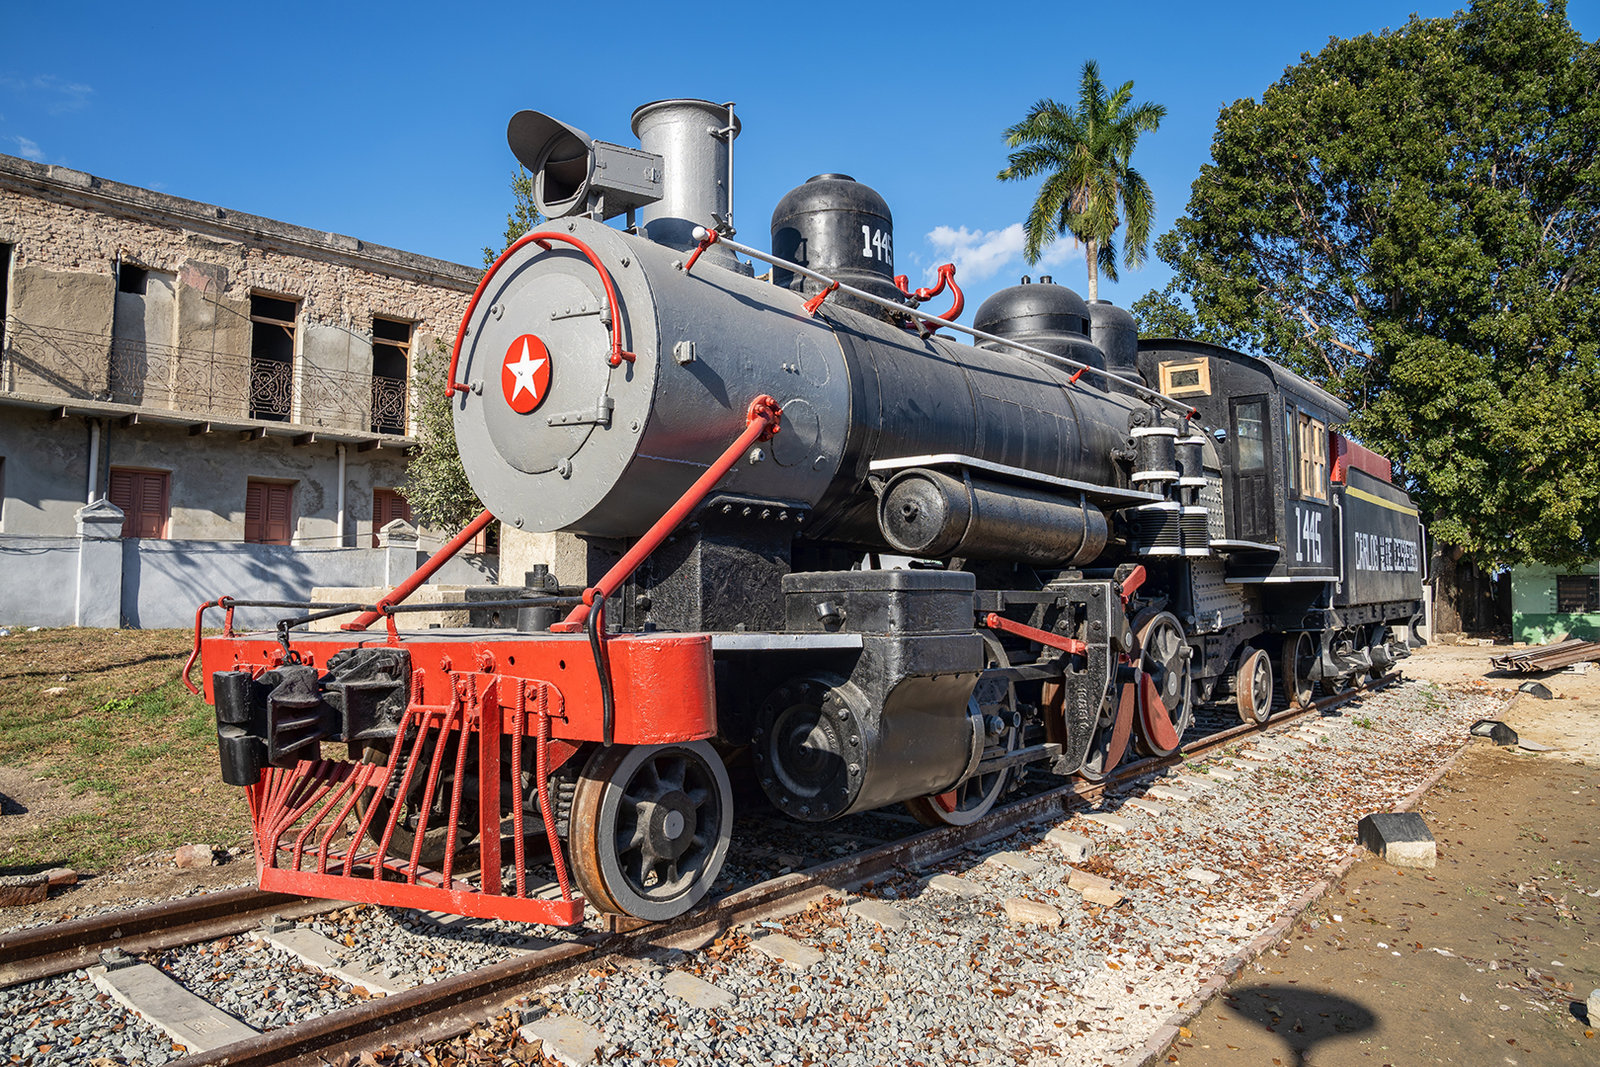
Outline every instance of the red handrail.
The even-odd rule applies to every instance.
[[[600,276],[605,291],[610,319],[611,351],[608,361],[610,366],[615,367],[625,361],[634,362],[636,354],[622,350],[618,302],[613,283],[597,254],[585,243],[569,235],[555,232],[535,232],[527,234],[513,242],[491,265],[480,280],[465,311],[454,342],[447,374],[447,398],[470,389],[468,384],[456,380],[459,357],[469,321],[489,281],[502,265],[517,251],[529,243],[535,243],[548,252],[551,241],[570,245],[585,256]]]
[[[403,601],[491,522],[495,516],[486,509],[459,533],[442,547],[411,575],[378,601],[375,606],[378,610],[364,612],[353,620],[341,626],[342,630],[351,631],[364,630],[384,615],[383,609]]]

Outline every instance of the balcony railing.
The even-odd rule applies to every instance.
[[[317,367],[299,359],[294,364],[252,360],[249,356],[153,343],[11,320],[6,322],[5,347],[0,363],[0,389],[8,392],[137,406],[212,418],[284,421],[329,429],[403,435],[407,428],[408,385],[401,379]]]

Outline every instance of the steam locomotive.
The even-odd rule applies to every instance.
[[[518,112],[507,131],[549,224],[516,242],[486,273],[461,324],[446,383],[464,467],[487,511],[446,552],[494,517],[515,529],[559,534],[555,564],[504,595],[515,629],[405,631],[403,597],[429,570],[333,633],[303,626],[340,609],[285,618],[274,635],[234,633],[226,597],[224,633],[198,640],[226,780],[249,790],[262,888],[565,925],[597,911],[657,921],[690,909],[715,882],[729,848],[736,787],[798,822],[819,822],[900,802],[931,826],[980,819],[1031,764],[1098,780],[1129,754],[1175,752],[1198,704],[1231,705],[1246,722],[1384,671],[1416,644],[1424,538],[1413,503],[1390,480],[1390,463],[1338,432],[1349,412],[1336,398],[1269,360],[1193,341],[1139,339],[1130,314],[1041,278],[993,294],[964,328],[953,268],[925,290],[894,274],[892,213],[877,192],[843,174],[818,174],[788,193],[773,212],[770,252],[742,245],[726,223],[738,119],[729,105],[666,99],[633,113],[639,148],[606,143],[536,111]],[[954,306],[942,316],[924,308],[947,291]]]

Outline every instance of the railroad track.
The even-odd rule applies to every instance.
[[[130,955],[157,952],[241,933],[260,926],[275,916],[287,919],[300,918],[348,906],[341,903],[240,887],[41,927],[0,933],[0,988],[67,973],[99,962],[101,953],[116,949]]]
[[[1301,717],[1326,711],[1398,678],[1390,674],[1362,688],[1324,698],[1305,709],[1280,708],[1263,724],[1242,724],[1205,735],[1166,758],[1145,758],[1123,765],[1098,784],[1072,780],[1004,804],[973,824],[925,830],[724,895],[684,916],[661,924],[614,920],[607,929],[280,1028],[174,1061],[184,1067],[319,1064],[344,1052],[354,1056],[379,1046],[445,1041],[496,1015],[519,991],[558,982],[614,956],[704,944],[734,927],[788,914],[825,895],[844,891],[902,868],[932,864],[983,842],[1007,836],[1019,827],[1093,806],[1104,794],[1166,768],[1215,751],[1240,738],[1269,731]],[[101,953],[115,947],[129,954],[146,954],[244,933],[275,918],[293,919],[348,907],[343,903],[238,889],[0,936],[0,987],[64,973],[98,962]]]

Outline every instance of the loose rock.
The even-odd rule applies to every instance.
[[[0,876],[0,907],[17,906],[40,903],[48,897],[49,881],[45,874],[39,873],[22,875]]]
[[[191,843],[178,848],[174,856],[175,865],[181,868],[191,868],[211,866],[216,862],[214,851],[210,845],[205,844]]]
[[[1096,885],[1086,885],[1080,890],[1080,894],[1086,902],[1097,904],[1113,908],[1125,899],[1125,894],[1115,889]]]
[[[1051,905],[1021,897],[1009,897],[1003,903],[1003,908],[1009,921],[1015,924],[1039,925],[1049,929],[1059,928],[1062,924],[1062,917],[1059,911]]]

